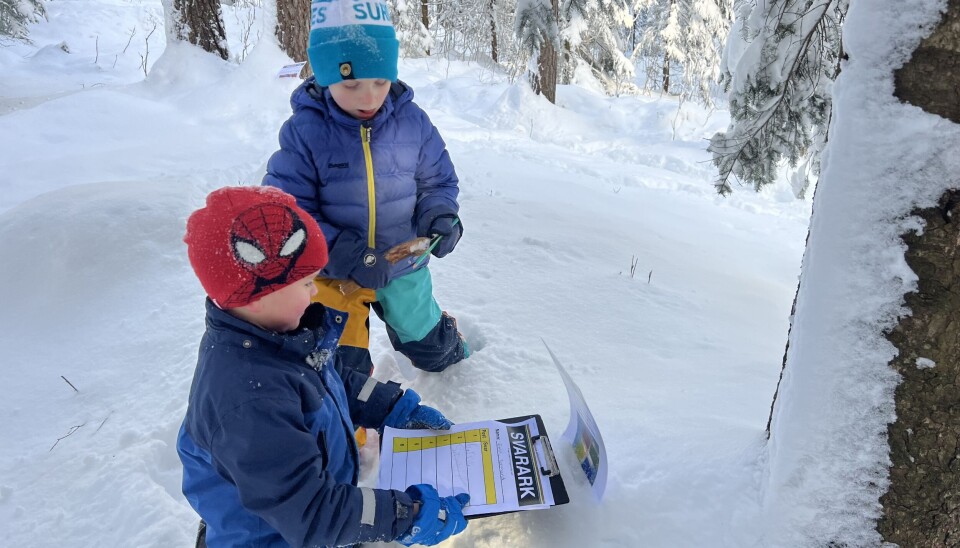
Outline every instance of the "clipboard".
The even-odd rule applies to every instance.
[[[528,415],[508,419],[462,423],[447,431],[385,429],[382,441],[378,488],[403,490],[410,485],[425,483],[433,485],[443,497],[465,491],[471,495],[471,503],[464,508],[466,519],[488,517],[508,513],[541,509],[568,503],[569,499],[551,443],[540,415]]]
[[[541,461],[538,466],[542,479],[549,481],[553,493],[554,501],[553,506],[567,504],[570,500],[560,473],[560,469],[549,437],[543,432],[547,431],[539,414],[497,420],[510,425],[526,421],[531,418],[535,419],[540,434],[532,436],[532,441],[542,449],[542,453],[538,453],[537,458]],[[469,521],[475,518],[483,518],[517,512],[515,511],[495,512],[464,516]]]

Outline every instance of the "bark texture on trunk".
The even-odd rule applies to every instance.
[[[538,73],[532,87],[537,94],[542,93],[545,98],[552,103],[556,105],[556,90],[558,79],[558,53],[553,43],[547,40],[541,48],[538,59]],[[559,20],[559,0],[552,0],[551,5],[554,23]]]
[[[538,60],[538,66],[537,85],[534,90],[542,94],[547,100],[554,104],[556,103],[556,91],[558,72],[557,62],[558,58],[556,48],[549,42],[541,48]]]
[[[949,191],[942,199],[940,207],[914,212],[926,222],[923,234],[907,233],[902,236],[908,247],[906,261],[919,278],[918,291],[905,297],[911,311],[887,337],[900,351],[891,364],[903,378],[895,394],[897,420],[888,427],[891,456],[890,489],[881,499],[883,514],[877,528],[886,541],[905,546],[960,546],[960,427],[960,251],[960,208],[953,207],[960,202],[960,191]]]
[[[895,394],[897,420],[888,427],[891,463],[889,491],[880,499],[884,512],[878,523],[878,530],[885,540],[903,546],[960,546],[960,207],[960,190],[949,190],[942,196],[938,207],[914,212],[926,222],[922,234],[906,233],[902,237],[907,246],[906,260],[918,278],[918,291],[904,297],[911,311],[887,337],[900,351],[891,364],[903,378]],[[909,62],[895,73],[895,95],[902,100],[955,122],[960,121],[960,0],[950,0],[947,12],[931,36],[922,41]],[[960,174],[956,174],[955,188],[960,188]]]
[[[311,3],[310,0],[277,0],[277,19],[276,36],[281,49],[292,59],[297,62],[308,61],[300,73],[303,78],[311,76],[312,72],[306,52],[308,46]]]
[[[220,10],[220,3],[216,0],[174,0],[174,8],[179,20],[175,21],[177,38],[198,46],[209,52],[214,53],[224,59],[228,58],[225,29]]]
[[[922,41],[909,62],[895,73],[895,94],[899,99],[919,107],[928,112],[940,115],[956,123],[960,123],[960,1],[951,0],[941,22],[931,35]]]

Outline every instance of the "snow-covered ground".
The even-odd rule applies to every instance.
[[[761,523],[764,432],[780,369],[809,214],[809,202],[796,202],[785,184],[756,195],[746,189],[726,199],[715,196],[706,138],[726,126],[726,115],[659,97],[607,97],[587,85],[561,87],[556,107],[486,67],[432,58],[401,61],[400,73],[443,134],[460,175],[464,238],[454,255],[432,263],[438,301],[457,318],[475,354],[446,373],[406,379],[380,324],[373,324],[376,375],[405,382],[457,422],[541,413],[550,433],[559,436],[568,421],[567,393],[540,339],[548,343],[580,386],[604,435],[610,466],[606,498],[595,501],[569,447],[559,448],[570,505],[474,521],[451,546],[551,546],[744,547],[765,545]],[[288,95],[298,82],[274,76],[288,59],[266,41],[247,53],[244,63],[228,63],[185,46],[164,50],[162,27],[149,38],[148,79],[140,66],[152,21],[162,21],[159,1],[49,0],[49,21],[32,26],[33,45],[0,46],[0,360],[6,377],[0,404],[0,544],[12,546],[188,546],[198,519],[179,492],[180,466],[173,444],[186,404],[202,324],[202,290],[190,271],[181,239],[186,217],[212,189],[229,184],[258,184],[289,108]],[[237,17],[225,6],[232,51],[239,51]],[[367,446],[365,483],[373,483],[376,454]]]

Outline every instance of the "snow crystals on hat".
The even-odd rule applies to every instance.
[[[389,8],[385,2],[354,0],[313,0],[311,6],[311,29],[307,54],[318,84],[324,86],[350,79],[374,78],[397,81],[399,45],[390,16]]]
[[[281,190],[271,187],[223,187],[208,195],[205,207],[196,211],[189,217],[184,241],[187,245],[190,263],[209,297],[220,307],[226,309],[242,306],[298,281],[321,269],[327,263],[327,246],[317,222],[297,205],[294,198]]]

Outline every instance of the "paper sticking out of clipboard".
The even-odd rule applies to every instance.
[[[525,417],[457,424],[448,431],[383,429],[378,488],[403,490],[412,485],[426,483],[434,486],[442,497],[467,492],[472,498],[463,513],[468,519],[518,511],[542,509],[569,502],[557,462],[541,419],[537,414]]]
[[[606,488],[608,463],[602,436],[595,420],[579,388],[548,346],[542,341],[547,349],[564,382],[570,402],[570,418],[567,428],[561,437],[566,440],[572,445],[577,458],[591,486],[597,500],[601,500]]]

